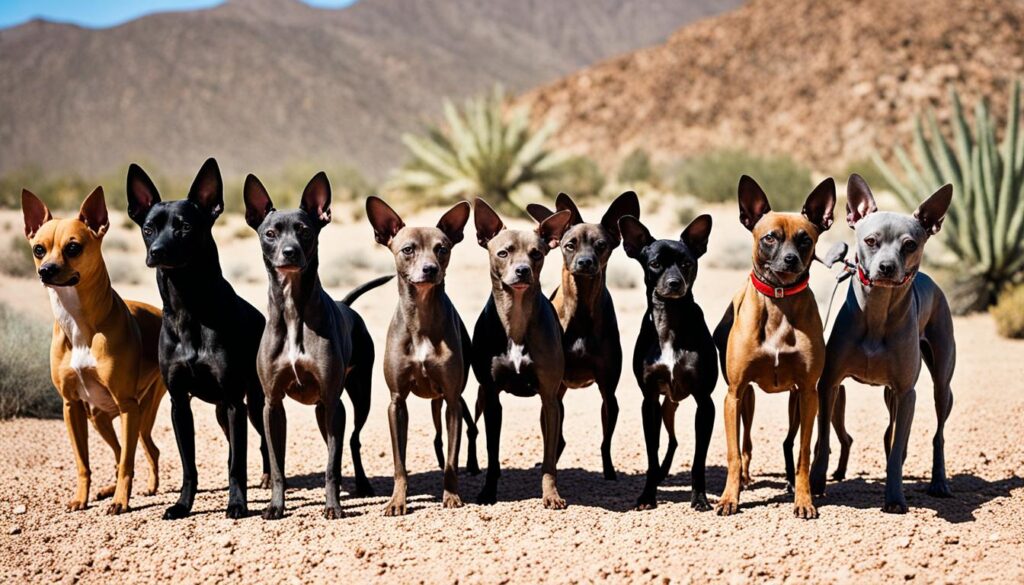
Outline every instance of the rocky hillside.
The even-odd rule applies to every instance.
[[[192,173],[204,157],[216,154],[228,172],[264,168],[302,159],[354,164],[367,174],[378,175],[402,161],[399,135],[439,112],[442,96],[462,97],[485,90],[497,81],[518,92],[612,56],[664,41],[679,25],[738,6],[741,0],[444,0],[363,0],[346,9],[316,9],[295,0],[234,0],[210,10],[150,15],[113,28],[96,30],[36,20],[0,33],[0,173],[33,165],[51,171],[108,173],[138,158],[169,172]]]
[[[1024,3],[1017,0],[846,0],[839,2],[815,0],[754,0],[743,8],[681,28],[665,44],[613,59],[526,94],[520,101],[534,105],[536,117],[550,116],[564,124],[557,140],[575,151],[589,153],[608,165],[616,162],[637,147],[643,147],[660,160],[672,160],[714,147],[736,147],[760,152],[789,153],[824,170],[906,139],[915,115],[930,106],[940,106],[940,116],[949,115],[948,87],[955,83],[969,105],[979,95],[990,95],[997,115],[1003,117],[1009,81],[1024,73]]]

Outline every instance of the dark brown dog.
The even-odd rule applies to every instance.
[[[716,507],[720,516],[738,512],[740,487],[749,483],[749,464],[751,451],[750,430],[754,405],[752,383],[769,393],[796,391],[799,395],[801,423],[800,449],[795,491],[795,516],[802,518],[817,517],[809,486],[810,441],[818,406],[817,383],[824,366],[825,346],[821,321],[813,292],[806,286],[818,236],[831,227],[836,196],[834,182],[830,177],[817,186],[807,198],[800,214],[772,212],[766,195],[753,179],[744,175],[739,181],[738,196],[741,223],[753,233],[753,270],[745,286],[734,298],[714,336],[723,360],[723,371],[729,386],[725,404],[725,424],[728,454],[728,477],[724,492]],[[746,429],[742,457],[739,445],[740,409]]]
[[[470,214],[470,204],[464,201],[457,204],[442,216],[436,227],[407,227],[398,214],[380,198],[370,196],[366,203],[367,218],[373,227],[376,241],[394,253],[399,287],[399,303],[389,326],[384,359],[384,375],[391,393],[391,402],[388,410],[394,460],[395,478],[393,495],[383,511],[386,516],[405,515],[406,509],[407,475],[405,464],[408,423],[407,397],[411,393],[431,401],[435,419],[435,431],[440,437],[440,408],[443,400],[447,405],[448,453],[442,464],[444,470],[442,506],[446,508],[461,507],[457,471],[462,418],[466,418],[470,427],[470,469],[479,471],[473,446],[477,430],[462,396],[470,367],[470,336],[460,316],[445,292],[444,280],[452,247],[462,241],[464,229]]]
[[[597,384],[603,400],[601,415],[603,434],[601,453],[605,479],[614,480],[616,475],[610,452],[612,439],[619,411],[615,391],[620,378],[622,365],[622,349],[613,301],[606,285],[606,267],[612,252],[622,242],[617,221],[624,216],[640,217],[639,201],[635,192],[629,191],[615,199],[598,224],[585,223],[576,205],[567,194],[559,194],[556,200],[556,211],[568,210],[571,214],[570,227],[562,237],[560,244],[564,260],[561,285],[550,297],[563,329],[563,348],[566,362],[565,373],[560,392],[564,395],[567,388],[582,388]],[[539,223],[555,213],[542,205],[530,204],[526,209]],[[565,443],[560,443],[560,454]]]

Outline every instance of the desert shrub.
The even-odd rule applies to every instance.
[[[560,167],[561,171],[558,176],[541,180],[539,184],[543,193],[555,193],[564,192],[570,195],[577,201],[585,201],[597,197],[600,193],[605,184],[605,178],[597,164],[590,158],[583,156],[574,156],[567,159]]]
[[[528,108],[519,108],[505,112],[505,93],[499,86],[490,95],[466,101],[461,109],[448,100],[443,101],[446,127],[435,126],[427,128],[423,135],[404,135],[403,140],[412,159],[394,174],[389,187],[412,195],[423,205],[482,196],[500,211],[523,215],[524,198],[538,190],[540,180],[556,180],[566,159],[548,148],[545,143],[555,130],[554,125],[546,124],[537,131],[531,128]]]
[[[43,320],[35,320],[11,309],[8,305],[0,303],[0,418],[19,416],[53,418],[62,416],[62,402],[51,381],[49,365],[50,329]]]
[[[709,202],[732,202],[736,200],[739,177],[745,174],[753,177],[766,193],[774,211],[799,211],[808,194],[814,186],[810,170],[787,156],[760,156],[737,150],[719,150],[693,157],[680,163],[674,178],[674,187],[678,192],[692,195]]]
[[[655,177],[649,156],[645,150],[638,148],[630,153],[621,163],[618,173],[617,178],[619,182],[627,186],[639,183],[650,183],[654,182]]]
[[[996,126],[983,99],[975,107],[973,132],[955,88],[949,93],[954,111],[949,120],[952,139],[948,139],[933,110],[916,119],[913,135],[915,148],[914,160],[902,147],[894,150],[903,172],[901,176],[877,155],[874,160],[908,211],[916,209],[921,201],[944,183],[954,184],[954,196],[940,233],[941,242],[959,259],[958,265],[970,269],[958,282],[956,294],[951,295],[951,308],[958,313],[981,310],[995,303],[1000,292],[1018,279],[1024,270],[1024,134],[1021,127],[1021,83],[1017,81],[1011,90],[1002,144],[997,143]]]
[[[0,273],[15,277],[28,278],[36,276],[36,271],[30,247],[24,236],[19,234],[12,234],[8,242],[7,250],[0,253]]]
[[[988,309],[995,320],[997,332],[1004,337],[1020,339],[1024,338],[1024,285],[1018,285],[1004,291],[998,298],[997,303]]]

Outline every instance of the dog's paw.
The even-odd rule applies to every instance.
[[[823,496],[826,492],[826,481],[824,476],[819,476],[811,475],[810,480],[810,490],[812,495],[817,496]],[[787,483],[787,491],[792,493],[792,486]]]
[[[228,504],[225,515],[230,519],[240,519],[248,516],[249,512],[246,504]]]
[[[801,519],[813,519],[818,517],[818,513],[814,505],[809,500],[805,502],[798,502],[794,504],[794,517]]]
[[[345,514],[340,505],[336,504],[334,505],[326,505],[324,509],[324,519],[330,520],[341,519],[345,517]]]
[[[271,483],[271,477],[269,473],[264,473],[261,477],[260,482],[258,487],[261,489],[270,489],[272,484]]]
[[[364,479],[356,479],[355,496],[363,498],[366,497],[373,497],[375,494],[373,487],[367,479],[363,478]]]
[[[383,515],[387,517],[401,516],[407,514],[407,507],[405,497],[392,497],[384,509]]]
[[[949,498],[953,497],[953,493],[946,480],[942,480],[940,481],[932,480],[927,490],[929,496],[941,498]]]
[[[637,499],[633,511],[644,511],[656,509],[657,505],[656,496],[653,494],[642,493]]]
[[[549,494],[544,495],[542,499],[544,508],[555,510],[564,510],[567,506],[566,501],[562,498],[561,498],[557,492],[554,492]]]
[[[162,519],[167,520],[175,520],[184,518],[188,516],[190,512],[186,507],[180,504],[174,504],[174,505],[166,509]]]
[[[100,500],[112,497],[116,491],[116,484],[109,484],[111,485],[104,486],[99,489],[96,494],[96,499]]]
[[[717,515],[722,516],[727,516],[735,514],[739,511],[739,501],[730,497],[722,497],[717,504],[715,508]]]
[[[786,493],[791,495],[795,493],[795,489],[793,484],[792,482],[787,480],[786,483],[785,487],[785,491]]]
[[[841,481],[845,480],[846,476],[846,469],[838,469],[831,475],[832,481]],[[813,488],[813,482],[812,485]]]
[[[262,518],[265,520],[277,520],[283,518],[284,514],[284,506],[279,506],[271,504],[266,507],[262,513]]]
[[[742,473],[740,479],[740,490],[747,490],[752,485],[753,481],[749,473]]]
[[[882,509],[883,513],[894,514],[906,514],[909,509],[907,503],[904,501],[895,501],[893,502],[886,502]]]
[[[476,476],[480,474],[481,470],[478,464],[474,460],[473,462],[468,463],[465,469],[466,473],[472,476]]]
[[[477,503],[483,505],[493,505],[497,503],[496,488],[485,486],[479,493],[477,497]]]
[[[691,508],[697,511],[702,512],[708,511],[712,509],[712,507],[707,498],[706,492],[694,492],[691,498]]]
[[[460,496],[456,493],[450,492],[446,490],[443,494],[442,503],[442,508],[461,508],[464,504]]]
[[[121,502],[112,502],[108,507],[106,511],[106,515],[118,515],[125,512],[129,512],[129,507],[127,503]]]
[[[153,496],[157,494],[158,492],[158,488],[154,486],[150,486],[145,489],[141,492],[141,495],[146,496]]]
[[[69,512],[85,510],[87,507],[87,502],[83,500],[73,499],[66,504],[66,511]]]

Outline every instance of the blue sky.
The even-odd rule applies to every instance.
[[[68,22],[91,27],[107,27],[116,25],[152,12],[188,10],[202,8],[207,8],[220,4],[222,0],[19,0],[0,0],[0,28],[4,28],[22,23],[36,17],[63,22]],[[357,0],[302,0],[308,4],[327,7],[347,6]]]

